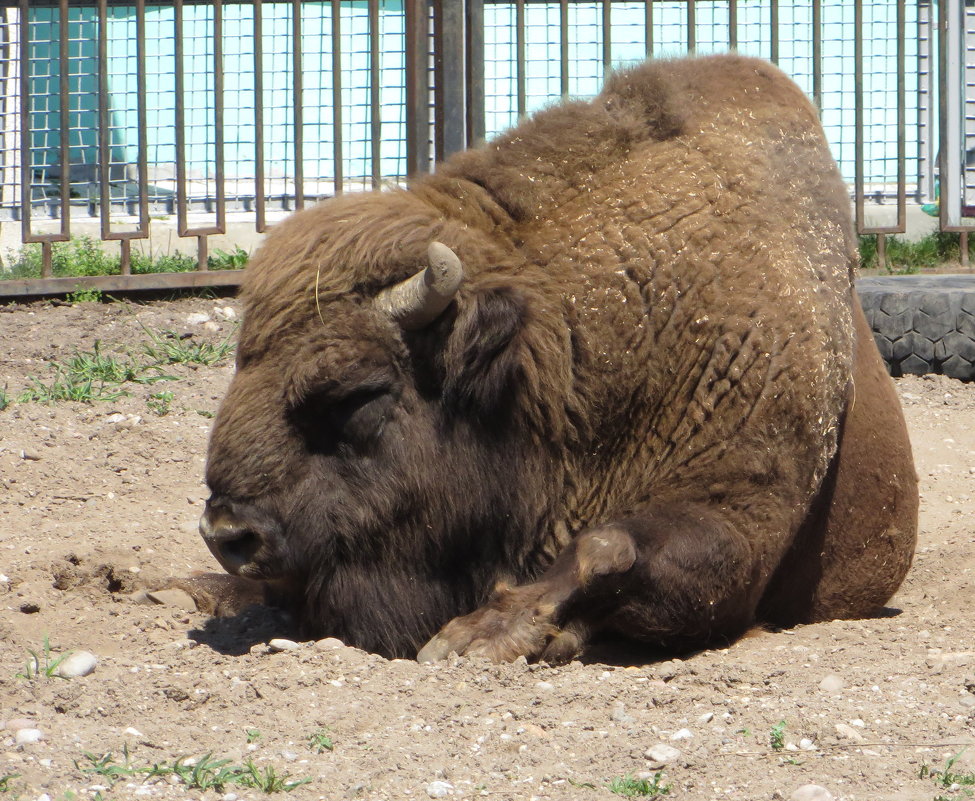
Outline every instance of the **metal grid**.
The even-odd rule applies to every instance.
[[[595,95],[607,70],[646,57],[733,50],[774,60],[815,99],[842,172],[850,183],[860,232],[892,233],[904,230],[906,198],[933,199],[940,141],[947,135],[943,113],[946,22],[964,30],[960,146],[975,143],[975,12],[965,0],[909,3],[899,0],[386,0],[85,0],[0,0],[0,219],[20,223],[23,242],[41,242],[45,280],[21,287],[24,292],[50,291],[52,243],[70,238],[72,220],[96,219],[103,239],[120,240],[123,273],[129,271],[131,241],[149,237],[154,217],[173,215],[178,236],[195,243],[200,274],[103,283],[105,288],[233,283],[236,276],[204,275],[210,238],[225,232],[232,217],[262,232],[274,216],[333,194],[399,183],[430,168],[432,161],[515,124],[520,117],[561,97]],[[962,212],[975,204],[975,169],[961,158]]]

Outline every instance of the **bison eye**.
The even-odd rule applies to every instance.
[[[337,399],[323,394],[312,394],[293,412],[294,422],[302,433],[310,450],[328,455],[335,453],[344,446],[359,449],[375,441],[381,434],[394,408],[394,397],[386,390],[369,389],[355,392]]]

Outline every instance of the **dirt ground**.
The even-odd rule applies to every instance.
[[[669,787],[669,797],[692,799],[828,798],[800,786],[816,783],[840,800],[964,798],[975,767],[975,659],[973,585],[975,557],[971,526],[975,477],[975,387],[936,376],[897,380],[912,435],[923,494],[920,541],[914,567],[884,616],[758,633],[731,646],[676,659],[638,655],[635,664],[591,661],[559,667],[455,661],[437,666],[386,660],[327,641],[269,653],[268,639],[290,635],[286,621],[259,610],[221,621],[180,607],[178,598],[155,605],[138,588],[158,577],[218,569],[195,530],[206,492],[202,472],[208,429],[233,370],[228,360],[216,367],[166,367],[178,381],[126,385],[130,394],[109,402],[11,403],[0,414],[0,799],[243,799],[264,797],[236,773],[206,790],[189,786],[172,771],[208,754],[229,769],[250,764],[259,776],[309,781],[279,797],[310,799],[498,798],[503,799],[614,799],[609,782],[628,775]],[[186,342],[219,342],[234,330],[232,299],[0,307],[0,385],[13,400],[36,378],[51,379],[50,361],[65,361],[77,350],[139,355],[148,331],[193,334]],[[88,676],[60,679],[56,660],[70,650],[94,653],[98,663]],[[967,748],[947,774],[945,761]],[[197,762],[198,785],[209,774]]]

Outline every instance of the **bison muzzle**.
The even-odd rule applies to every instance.
[[[547,109],[483,147],[459,154],[404,189],[336,197],[276,225],[246,270],[236,373],[214,423],[206,473],[211,495],[200,527],[221,566],[293,612],[307,636],[332,636],[380,654],[434,660],[455,652],[498,659],[570,660],[598,635],[613,635],[675,649],[727,642],[757,622],[781,625],[871,614],[889,600],[910,566],[916,535],[918,492],[905,424],[851,285],[858,255],[847,192],[830,154],[814,108],[792,82],[768,63],[740,57],[715,56],[648,63],[613,75],[598,98]]]

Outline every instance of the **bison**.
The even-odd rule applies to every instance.
[[[210,496],[199,528],[222,568],[292,612],[307,637],[330,636],[383,655],[435,660],[450,653],[565,662],[603,634],[677,650],[728,642],[758,623],[778,626],[871,614],[888,602],[909,568],[916,538],[918,495],[908,436],[900,408],[852,288],[857,252],[848,196],[811,103],[783,73],[762,61],[732,55],[648,62],[613,74],[597,98],[550,107],[484,146],[453,156],[407,189],[336,196],[275,226],[245,272],[236,372],[213,426],[206,470]]]

